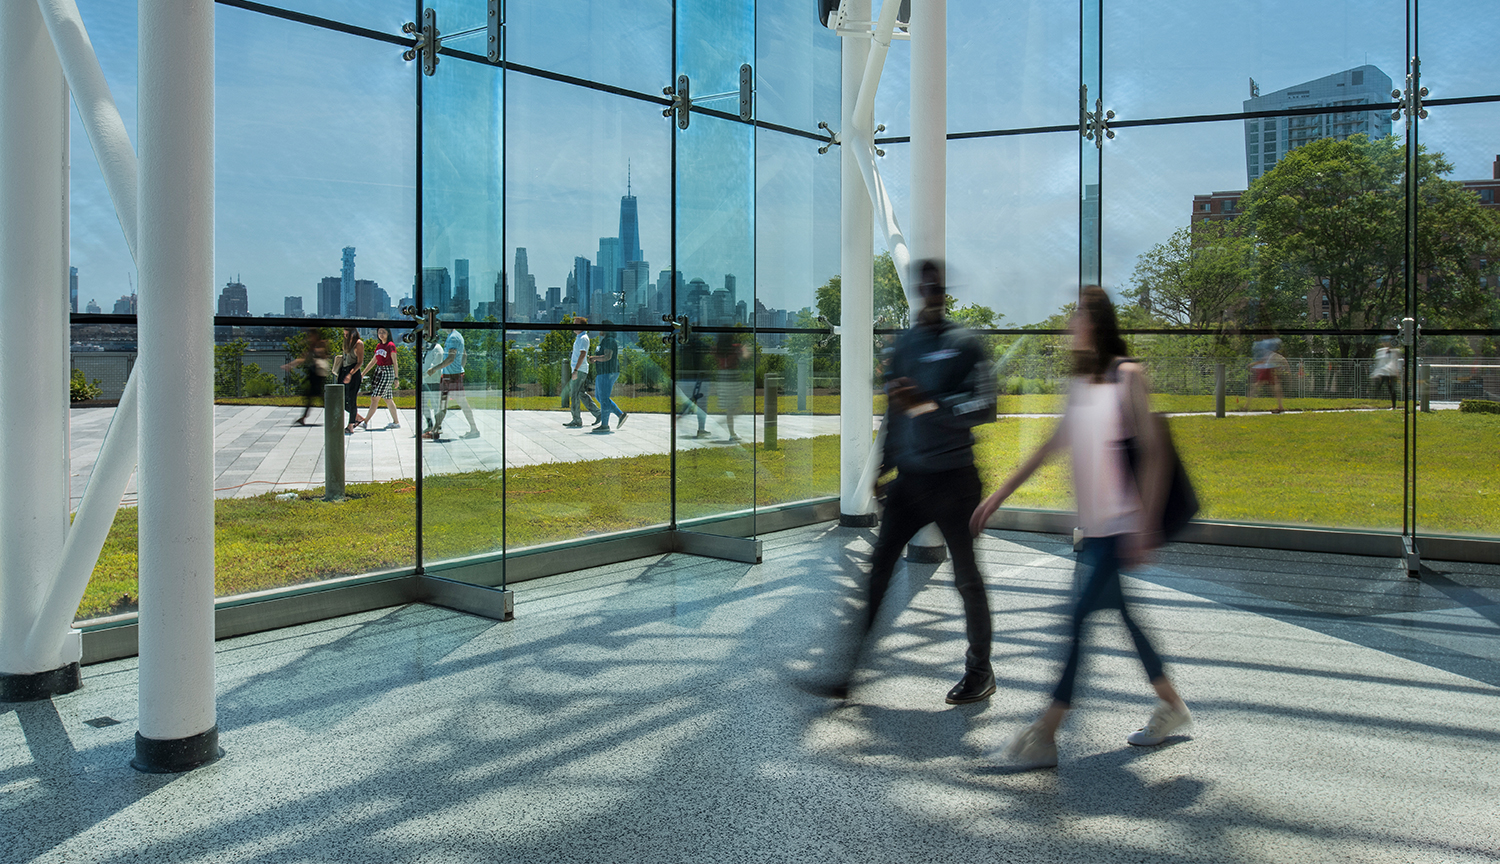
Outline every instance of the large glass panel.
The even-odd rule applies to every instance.
[[[623,0],[619,2],[558,4],[549,0],[507,0],[505,5],[507,61],[657,96],[672,82],[672,0]],[[570,118],[560,113],[550,124],[566,124]]]
[[[839,300],[835,278],[839,267],[839,157],[836,148],[819,155],[817,142],[763,129],[756,135],[756,286],[753,312],[760,358],[757,374],[762,395],[755,405],[763,428],[757,467],[760,480],[757,503],[778,504],[838,494],[839,400],[827,387],[838,379],[837,350],[830,351],[831,337],[817,333],[784,332],[819,328],[818,314],[837,320]],[[770,403],[764,393],[774,389],[780,396]]]
[[[507,231],[510,294],[509,317],[518,326],[506,334],[511,377],[507,379],[507,545],[510,550],[661,524],[670,521],[671,366],[661,317],[671,310],[670,123],[655,105],[522,74],[508,78]],[[610,395],[628,420],[612,413],[606,430],[591,430],[603,388],[612,383]],[[579,427],[566,426],[573,421],[569,386],[579,388]],[[566,116],[577,135],[555,135],[555,119]]]
[[[1341,0],[1275,0],[1265,2],[1203,5],[1189,0],[1158,2],[1103,2],[1103,104],[1121,119],[1282,110],[1288,108],[1388,103],[1391,90],[1405,75],[1406,0],[1373,0],[1355,7]]]
[[[1415,370],[1421,391],[1416,422],[1416,527],[1421,534],[1497,536],[1500,532],[1500,495],[1493,470],[1476,470],[1476,466],[1494,466],[1493,443],[1500,432],[1500,415],[1485,412],[1500,409],[1500,171],[1490,135],[1500,113],[1493,104],[1436,107],[1420,125],[1422,190],[1418,199],[1418,317],[1424,332],[1415,358],[1392,383],[1401,384]],[[1465,331],[1461,334],[1439,335],[1442,330]]]
[[[677,255],[683,283],[677,294],[675,315],[687,317],[696,335],[687,345],[677,344],[680,387],[702,409],[694,409],[698,422],[677,424],[677,518],[680,523],[716,514],[749,512],[755,495],[755,442],[759,440],[753,408],[757,347],[746,320],[756,301],[754,257],[753,127],[698,114],[689,129],[678,133]]]
[[[707,395],[697,391],[709,416],[703,423],[677,423],[676,517],[680,525],[727,514],[752,515],[714,530],[752,534],[756,478],[755,447],[760,438],[755,411],[759,349],[751,329],[756,305],[755,238],[755,129],[750,125],[693,112],[689,128],[676,133],[675,259],[683,282],[676,295],[674,314],[689,319],[697,338],[676,346],[678,368],[695,376],[695,390],[701,382],[711,385]],[[678,74],[690,77],[693,93],[707,95],[738,90],[740,66],[754,61],[754,4],[741,0],[731,3],[679,2],[677,22]],[[724,105],[737,107],[737,101],[726,99]]]
[[[1388,325],[1402,310],[1403,176],[1400,140],[1324,137],[1291,151],[1246,190],[1241,185],[1239,121],[1127,129],[1103,147],[1102,262],[1105,288],[1117,299],[1125,327],[1189,327],[1209,335],[1133,339],[1133,347],[1156,373],[1159,393],[1170,384],[1193,396],[1208,362],[1225,364],[1228,418],[1206,417],[1179,441],[1204,453],[1192,469],[1206,480],[1206,518],[1347,528],[1400,530],[1402,421],[1396,414],[1363,410],[1323,412],[1323,408],[1369,409],[1368,366],[1373,340],[1364,331]],[[1298,335],[1306,327],[1328,334]]]
[[[1079,4],[1029,0],[1019,3],[950,5],[948,41],[948,128],[955,132],[991,129],[1011,129],[1076,123],[1079,61]]]
[[[1422,84],[1430,89],[1432,99],[1500,94],[1500,60],[1483,39],[1475,39],[1476,26],[1481,26],[1485,15],[1494,11],[1465,0],[1422,0],[1417,6],[1419,47],[1418,54],[1422,59]]]
[[[419,15],[419,8],[433,5],[431,0],[425,3],[415,3],[411,0],[275,0],[267,5],[315,16],[337,22],[401,36],[403,24],[419,20],[413,16]],[[399,56],[402,49],[386,44],[384,50],[393,51]],[[440,21],[440,29],[446,30],[450,29]],[[483,6],[483,0],[468,0],[468,2],[479,2]]]
[[[436,308],[444,326],[435,339],[420,342],[422,377],[420,436],[423,468],[422,528],[424,565],[503,550],[503,428],[500,397],[504,352],[499,327],[504,299],[503,126],[504,95],[500,68],[450,57],[423,85],[423,264],[413,293],[424,308]]]
[[[755,50],[755,116],[757,120],[815,132],[820,120],[837,129],[841,115],[841,71],[840,38],[832,31],[817,24],[809,4],[800,0],[758,0],[755,5],[756,27]],[[729,101],[723,108],[733,112],[736,104]]]
[[[415,88],[412,68],[387,44],[230,7],[216,10],[216,53],[223,61],[216,66],[215,291],[220,315],[356,318],[394,328],[393,309],[415,267]],[[371,412],[369,385],[355,393],[352,375],[345,403],[369,424],[342,439],[346,496],[339,504],[323,501],[324,467],[327,463],[320,391],[307,412],[308,369],[320,371],[344,354],[336,320],[310,334],[303,327],[274,325],[274,317],[262,326],[219,327],[215,333],[217,576],[221,595],[415,565],[415,449],[409,434],[393,428],[390,399]],[[393,365],[389,390],[409,425],[414,385],[409,353]],[[369,325],[357,332],[366,364],[374,360],[376,331]]]

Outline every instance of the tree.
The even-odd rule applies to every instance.
[[[885,252],[875,257],[873,267],[873,310],[874,326],[878,328],[904,328],[908,323],[909,309],[904,290],[897,275],[890,252]],[[818,313],[835,326],[841,325],[841,276],[835,275],[815,291],[815,302]]]
[[[1254,238],[1244,234],[1246,226],[1235,221],[1203,220],[1173,232],[1166,242],[1157,245],[1139,257],[1129,287],[1121,292],[1122,306],[1134,305],[1168,323],[1196,328],[1209,328],[1221,325],[1226,315],[1243,302],[1253,270]]]
[[[1306,298],[1327,297],[1326,320],[1331,330],[1392,327],[1405,309],[1405,144],[1392,135],[1373,141],[1358,134],[1345,140],[1320,139],[1289,152],[1273,169],[1254,182],[1241,200],[1247,232],[1255,234],[1258,253],[1250,299],[1260,307],[1260,323],[1302,324],[1307,312]],[[1482,210],[1476,197],[1458,183],[1442,179],[1453,167],[1442,154],[1420,150],[1417,157],[1418,221],[1414,267],[1423,282],[1422,307],[1429,324],[1470,323],[1489,305],[1471,258],[1500,250],[1500,221]],[[1364,356],[1371,350],[1374,337],[1338,337],[1340,356]]]

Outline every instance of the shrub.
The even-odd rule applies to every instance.
[[[102,394],[102,389],[99,385],[99,379],[94,379],[91,384],[86,378],[82,370],[76,367],[71,370],[70,377],[70,401],[75,402],[84,401],[99,398]]]
[[[1477,413],[1500,414],[1500,402],[1485,400],[1462,400],[1460,403],[1460,411],[1466,413]]]

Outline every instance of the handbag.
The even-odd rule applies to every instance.
[[[1163,442],[1170,473],[1161,510],[1157,515],[1165,543],[1176,538],[1198,512],[1200,508],[1199,500],[1190,478],[1180,458],[1164,416],[1158,412],[1152,412],[1149,416]],[[1133,434],[1122,442],[1129,473],[1135,479],[1138,490],[1142,488],[1141,446],[1137,435]],[[1110,370],[1110,380],[1119,384],[1118,366],[1130,358],[1119,358]],[[1126,401],[1121,399],[1121,409],[1128,429],[1131,423]]]

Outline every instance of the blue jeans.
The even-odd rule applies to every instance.
[[[1121,588],[1119,564],[1119,545],[1122,536],[1086,537],[1078,559],[1078,568],[1088,567],[1088,576],[1074,610],[1069,654],[1061,677],[1053,693],[1053,700],[1071,706],[1080,659],[1082,630],[1087,617],[1095,611],[1110,608],[1118,609],[1144,667],[1149,681],[1153,682],[1164,676],[1163,664],[1147,637],[1131,617]]]
[[[622,418],[627,416],[612,399],[611,395],[613,387],[619,377],[619,373],[602,373],[595,376],[596,395],[598,399],[600,420],[606,428],[609,423],[610,414],[614,414]]]

